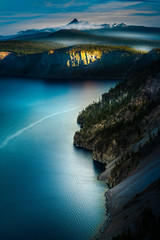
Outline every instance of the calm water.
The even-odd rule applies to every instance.
[[[106,188],[105,184],[96,180],[97,176],[100,171],[100,166],[93,161],[90,153],[76,148],[72,145],[74,132],[79,128],[76,122],[78,112],[94,100],[98,100],[99,96],[117,83],[116,81],[99,82],[87,81],[80,84],[58,84],[48,85],[40,81],[33,82],[20,79],[1,79],[0,84],[0,240],[42,240],[56,239],[61,240],[86,240],[92,237],[103,222],[105,218],[105,204],[104,191]]]

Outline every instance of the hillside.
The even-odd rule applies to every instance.
[[[63,29],[53,33],[52,33],[46,37],[40,38],[42,40],[50,40],[64,44],[70,46],[80,44],[94,44],[105,45],[120,46],[124,45],[125,46],[143,47],[153,49],[151,48],[156,48],[160,47],[160,41],[152,39],[153,40],[147,39],[137,39],[125,37],[125,36],[120,38],[117,34],[117,36],[113,36],[109,35],[99,36],[98,33],[96,35],[96,30],[94,33],[93,30],[89,31],[84,31],[73,29]]]
[[[48,36],[49,34],[50,36],[50,32],[40,32],[36,33],[30,33],[28,34],[26,33],[11,37],[10,39],[9,37],[9,40],[13,40],[17,41],[15,40],[19,40],[24,41],[22,40],[26,41],[35,40],[38,38],[43,38]]]
[[[63,78],[82,78],[86,77],[121,78],[134,66],[138,59],[146,55],[146,53],[144,52],[134,50],[128,47],[101,46],[93,45],[80,45],[72,47],[59,49],[54,49],[54,44],[49,44],[44,47],[51,49],[42,53],[28,54],[27,49],[23,48],[24,44],[22,45],[22,49],[18,44],[18,48],[16,50],[16,45],[14,45],[14,52],[10,52],[11,48],[2,44],[3,50],[1,53],[3,56],[3,52],[9,52],[10,54],[3,58],[0,62],[0,75],[7,76],[18,76],[47,78],[52,79],[60,77]],[[40,48],[36,49],[33,45],[33,53],[37,51],[43,51],[43,44],[40,43]],[[29,48],[30,53],[32,50],[32,48]],[[150,60],[153,57],[149,57]],[[114,71],[116,67],[117,71]],[[26,53],[22,54],[19,53]]]
[[[115,34],[113,33],[116,33],[120,35],[127,36],[132,33],[132,37],[133,39],[135,35],[133,35],[134,33],[138,35],[139,38],[143,36],[147,37],[145,36],[149,35],[147,36],[154,34],[154,38],[156,35],[159,39],[160,29],[160,28],[152,27],[139,26],[120,24],[115,27],[111,27],[103,25],[101,25],[105,27],[98,29],[92,29],[84,30],[88,33],[99,36],[111,36]]]
[[[124,26],[123,28],[119,27],[116,27],[112,29],[106,29],[104,28],[96,30],[92,29],[91,30],[87,30],[67,29],[62,29],[52,32],[42,32],[30,34],[23,34],[19,36],[15,36],[10,39],[14,40],[33,41],[51,41],[60,43],[69,46],[80,44],[96,44],[101,45],[124,46],[128,46],[140,49],[144,48],[147,49],[151,49],[160,47],[159,34],[160,33],[153,30],[153,34],[155,32],[155,36],[158,38],[148,39],[146,35],[146,37],[142,37],[137,39],[133,36],[129,37],[130,32],[126,31]],[[131,30],[131,34],[135,32]],[[113,34],[117,32],[119,34]],[[151,34],[151,31],[148,33]],[[119,28],[119,33],[118,31]],[[122,37],[121,35],[122,32]]]
[[[62,29],[64,30],[60,30],[54,33],[52,33],[48,36],[47,37],[48,39],[52,39],[58,41],[62,41],[62,40],[64,41],[66,40],[75,41],[73,40],[78,41],[85,40],[87,41],[94,40],[94,36],[83,31],[78,30],[74,29]]]
[[[74,134],[74,145],[78,147],[87,149],[93,151],[93,159],[106,164],[106,169],[99,177],[99,179],[105,181],[108,185],[110,189],[106,194],[107,202],[107,221],[102,232],[100,234],[100,239],[109,240],[132,240],[139,239],[156,240],[159,233],[160,221],[160,212],[158,207],[160,199],[160,190],[159,186],[160,170],[160,77],[160,50],[156,49],[139,58],[127,74],[125,81],[119,84],[108,92],[102,95],[102,99],[98,102],[90,105],[79,114],[77,121],[82,128]],[[152,225],[150,219],[154,220]]]
[[[46,41],[40,42],[42,41],[25,41],[13,40],[9,40],[7,41],[0,41],[0,52],[9,52],[14,53],[17,55],[23,55],[21,56],[32,54],[42,53],[46,51],[53,50],[61,48],[65,47],[64,46],[63,44]]]
[[[102,100],[97,103],[92,104],[82,111],[78,117],[77,121],[81,125],[82,129],[75,134],[74,141],[76,146],[82,147],[93,151],[93,158],[98,161],[109,163],[122,155],[124,159],[119,162],[119,164],[124,165],[124,169],[126,167],[124,163],[125,159],[128,158],[128,153],[133,153],[133,156],[129,156],[129,161],[131,161],[134,156],[135,159],[134,153],[135,149],[138,152],[148,140],[150,138],[158,133],[159,120],[159,110],[160,98],[159,94],[160,84],[160,74],[159,76],[160,58],[159,50],[154,50],[151,54],[157,54],[154,61],[152,58],[152,63],[148,62],[147,66],[141,65],[134,66],[125,81],[109,91],[109,93],[102,94]],[[113,176],[111,181],[112,185],[116,185],[121,180],[117,176]],[[143,63],[151,53],[149,53],[145,56],[143,56]],[[139,58],[138,62],[142,61]],[[114,175],[114,171],[111,173]]]

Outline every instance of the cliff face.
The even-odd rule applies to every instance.
[[[160,212],[158,209],[160,198],[159,176],[160,170],[160,81],[160,50],[157,49],[135,60],[127,72],[125,81],[121,83],[107,93],[102,94],[102,100],[96,103],[90,105],[79,114],[77,121],[81,127],[80,131],[77,131],[74,136],[74,144],[78,147],[88,149],[92,151],[94,160],[106,163],[106,169],[99,177],[100,180],[105,180],[111,188],[106,192],[107,200],[107,213],[108,217],[105,224],[106,228],[98,235],[97,239],[109,240],[113,239],[117,240],[126,239],[130,240],[143,239],[156,239],[159,234],[160,220],[159,216]],[[107,59],[109,55],[107,55],[101,57]]]
[[[2,60],[6,57],[12,53],[8,52],[0,52],[0,60]]]
[[[86,51],[83,50],[79,52],[69,52],[70,59],[67,62],[67,66],[70,67],[79,67],[81,65],[88,65],[96,61],[101,59],[102,53],[101,51],[92,51],[94,52]]]
[[[53,52],[49,51],[51,52],[47,52],[40,54],[34,54],[23,56],[18,56],[14,54],[11,54],[7,56],[2,60],[0,62],[0,75],[10,76],[39,77],[44,77],[48,78],[50,77],[52,78],[62,76],[65,72],[64,70],[68,69],[67,62],[69,59],[69,55],[65,53],[61,53]]]
[[[144,53],[138,52],[131,49],[125,48],[115,47],[111,47],[107,49],[102,47],[100,49],[96,49],[96,47],[89,49],[85,49],[81,48],[77,48],[61,49],[53,51],[46,52],[38,54],[32,54],[28,55],[18,56],[13,53],[0,53],[0,75],[9,76],[35,77],[50,78],[55,78],[59,77],[63,78],[88,77],[123,77],[127,69],[131,67],[136,60],[137,62],[137,58],[142,57]],[[117,71],[114,71],[116,67]]]
[[[81,126],[81,129],[75,133],[74,139],[74,143],[76,146],[92,150],[93,154],[93,159],[107,164],[108,167],[107,178],[111,186],[115,186],[131,172],[135,169],[140,160],[142,155],[147,151],[147,147],[152,141],[155,138],[160,134],[160,89],[160,57],[158,50],[157,54],[153,53],[156,57],[152,57],[153,61],[150,60],[150,53],[149,55],[149,59],[146,66],[141,68],[138,67],[139,71],[132,72],[132,75],[124,82],[119,84],[116,88],[111,90],[107,93],[103,94],[102,100],[89,106],[79,114],[77,121]]]

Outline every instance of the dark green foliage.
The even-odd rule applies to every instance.
[[[141,159],[150,148],[151,150],[151,145],[160,133],[159,127],[157,130],[157,134],[149,134],[149,142],[138,146],[137,144],[144,136],[148,136],[148,131],[158,127],[158,118],[153,121],[151,118],[150,113],[160,105],[160,92],[155,91],[155,95],[150,95],[148,83],[152,83],[152,79],[156,78],[160,70],[160,59],[157,61],[159,50],[154,50],[151,54],[152,58],[154,56],[156,60],[151,63],[147,63],[145,68],[143,63],[141,69],[138,64],[138,72],[134,68],[134,73],[123,82],[119,83],[115,88],[111,88],[109,92],[102,95],[102,100],[89,106],[81,112],[78,118],[78,122],[81,124],[82,128],[80,132],[81,139],[85,139],[85,143],[91,138],[86,134],[89,129],[92,134],[92,139],[94,139],[93,147],[93,151],[97,153],[105,161],[108,163],[108,158],[114,159],[120,156],[110,175],[109,182],[110,186],[115,186],[129,175],[137,166]],[[132,150],[128,147],[135,146],[135,150],[131,151]],[[96,127],[96,131],[92,131],[95,129]]]
[[[58,49],[63,48],[66,46],[65,45],[51,41],[30,41],[24,40],[26,41],[20,40],[9,40],[7,41],[0,41],[0,51],[13,52],[17,54],[24,55],[29,54],[33,54],[40,53],[46,51],[47,51],[54,49]],[[84,44],[82,45],[77,45],[75,46],[70,50],[70,48],[66,49],[66,50],[77,52],[84,50],[84,51],[88,51],[92,52],[93,51],[100,51],[103,53],[107,53],[115,51],[122,51],[126,54],[139,55],[144,53],[145,52],[135,50],[129,47],[119,46],[121,47],[111,46],[98,45],[88,44]]]
[[[134,63],[135,59],[139,56],[141,56],[145,55],[145,53],[140,51],[137,51],[131,48],[122,46],[113,46],[93,45],[89,45],[85,44],[87,45],[78,45],[73,47],[69,52],[76,53],[80,53],[81,50],[90,52],[88,53],[93,53],[98,50],[99,54],[101,54],[101,58],[91,64],[94,66],[91,68],[87,68],[85,72],[84,70],[84,75],[85,77],[89,76],[98,77],[103,77],[122,78]],[[74,70],[73,75],[77,73],[78,69],[74,68]],[[79,74],[81,74],[80,71]]]
[[[109,92],[102,95],[102,101],[97,102],[99,103],[94,103],[81,112],[78,118],[78,123],[79,123],[84,126],[90,126],[100,122],[101,121],[110,119],[110,117],[115,114],[114,113],[127,106],[128,105],[128,107],[131,111],[136,113],[132,122],[132,125],[136,125],[136,121],[137,122],[144,118],[144,116],[149,114],[151,111],[153,109],[160,104],[160,100],[159,99],[155,100],[147,101],[149,97],[144,95],[144,103],[138,108],[135,104],[129,105],[127,104],[131,102],[131,99],[137,96],[139,89],[144,85],[147,80],[147,76],[153,76],[159,71],[160,67],[160,60],[158,60],[151,64],[145,68],[142,68],[140,72],[136,72],[136,74],[123,82],[118,84],[115,88],[111,88]]]
[[[13,52],[18,55],[22,55],[35,54],[40,53],[54,49],[58,49],[64,47],[64,45],[62,44],[46,41],[25,41],[11,40],[9,41],[0,41],[0,52]]]
[[[140,160],[140,148],[138,152],[131,152],[124,155],[120,158],[120,159],[115,165],[111,173],[111,178],[110,176],[109,182],[112,186],[112,187],[118,184],[119,183],[129,175],[137,166]]]
[[[106,45],[90,44],[83,44],[74,46],[73,47],[71,50],[72,51],[78,52],[83,50],[86,51],[92,52],[97,51],[101,51],[101,52],[106,54],[110,52],[116,51],[120,51],[127,55],[127,54],[138,55],[144,54],[146,52],[142,51],[136,50],[130,47],[126,46],[110,46]]]

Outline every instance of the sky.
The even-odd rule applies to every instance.
[[[48,27],[55,27],[67,24],[69,22],[76,17],[80,21],[88,21],[91,23],[98,23],[96,24],[105,23],[124,23],[130,25],[140,25],[147,26],[160,27],[160,0],[93,0],[49,0],[0,0],[0,35],[7,35],[14,34],[19,31],[29,29],[40,29]]]

